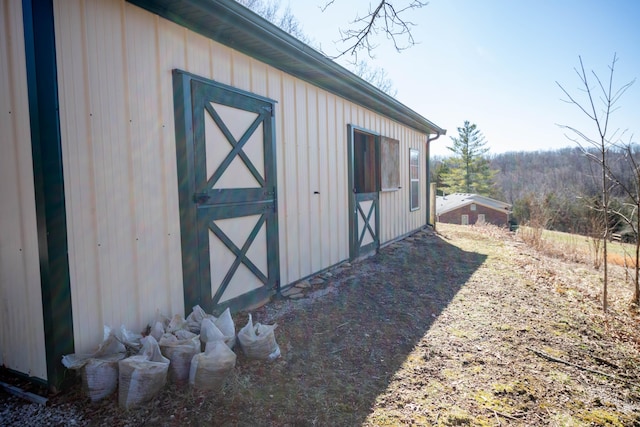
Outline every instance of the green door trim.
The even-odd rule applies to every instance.
[[[68,251],[68,230],[66,210],[61,134],[60,125],[53,1],[22,0],[22,8],[28,101],[32,156],[40,277],[46,370],[47,378],[31,378],[39,382],[45,381],[51,391],[58,391],[64,387],[66,369],[61,362],[62,355],[74,353],[74,340],[70,274]]]
[[[279,256],[277,206],[276,153],[273,100],[176,69],[173,74],[177,166],[180,218],[185,314],[198,304],[208,312],[218,313],[229,307],[234,312],[274,294],[279,290]],[[204,132],[202,117],[196,114],[208,114],[220,129],[232,148],[212,177],[206,177],[206,159],[203,154]],[[237,257],[216,292],[212,296],[209,248],[209,229]],[[215,103],[257,113],[258,117],[238,140],[234,138],[222,119],[209,102],[213,98]],[[241,158],[260,187],[250,189],[214,189],[215,184],[235,158]],[[252,291],[222,303],[218,303],[239,265],[244,265],[265,285]],[[216,220],[246,216],[259,215],[258,221],[240,248],[215,224]],[[263,131],[265,138],[264,163],[264,179],[243,150],[244,145],[260,124],[264,125]],[[267,233],[267,270],[266,275],[247,258],[247,252],[263,227]]]
[[[380,174],[377,173],[376,191],[369,193],[357,193],[355,181],[355,161],[354,134],[356,131],[373,136],[376,153],[375,158],[375,165],[379,173],[380,157],[380,134],[364,128],[349,124],[347,125],[348,143],[348,166],[349,210],[349,248],[350,260],[354,260],[375,251],[379,248],[379,237],[380,225],[379,204]],[[362,244],[367,231],[371,233],[374,240],[363,247]],[[371,206],[366,214],[360,204],[365,201],[372,201]],[[358,233],[360,215],[365,218],[365,223],[361,233]],[[371,216],[375,214],[375,221],[373,225],[371,223]]]

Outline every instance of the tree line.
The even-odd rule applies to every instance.
[[[490,178],[489,185],[475,186],[471,184],[469,191],[459,186],[450,186],[451,168],[455,169],[453,176],[461,172],[454,167],[461,161],[454,156],[433,156],[430,161],[431,182],[435,182],[439,193],[467,192],[475,192],[504,201],[513,205],[515,219],[519,222],[528,222],[531,218],[531,205],[537,203],[549,218],[548,229],[573,233],[588,234],[588,224],[594,202],[600,195],[601,189],[597,180],[599,169],[579,147],[568,147],[556,150],[508,152],[497,154],[487,154],[483,159],[483,167],[491,172],[483,176]],[[628,167],[629,155],[623,148],[611,148],[608,152],[611,175],[615,175],[620,183],[629,188],[634,188],[636,179],[633,168]],[[621,186],[614,186],[611,192],[612,204],[619,207],[628,202],[628,198]],[[640,161],[639,150],[633,149],[633,158]],[[618,221],[616,232],[624,230],[626,226]]]

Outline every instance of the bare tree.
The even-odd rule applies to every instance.
[[[311,45],[312,41],[304,32],[301,24],[291,11],[289,6],[282,13],[280,10],[280,0],[235,0],[239,3],[290,34],[305,43]]]
[[[637,146],[633,144],[631,137],[628,143],[621,146],[625,154],[624,159],[633,173],[634,179],[630,182],[623,179],[619,179],[615,173],[610,169],[607,171],[611,179],[621,188],[628,198],[629,202],[625,204],[614,212],[622,221],[628,225],[633,232],[635,240],[634,285],[633,303],[640,306],[640,161],[639,159],[640,153]]]
[[[351,27],[340,30],[341,41],[346,44],[346,48],[340,50],[340,53],[333,59],[349,54],[353,55],[357,58],[358,51],[365,50],[369,56],[373,58],[373,52],[377,46],[374,39],[377,35],[381,33],[391,40],[395,48],[399,52],[413,46],[416,42],[412,33],[412,27],[416,25],[406,17],[412,11],[426,6],[428,2],[417,0],[380,0],[375,6],[370,4],[367,14],[362,15],[359,11],[351,23]],[[328,0],[322,8],[323,11],[334,4],[336,0]]]
[[[585,70],[582,58],[579,56],[580,68],[575,70],[580,82],[580,90],[584,92],[585,98],[581,100],[571,95],[560,83],[556,82],[567,98],[565,102],[575,105],[594,123],[597,133],[593,138],[589,134],[569,125],[558,125],[568,131],[567,138],[579,145],[585,155],[601,167],[601,206],[594,207],[603,211],[603,230],[602,234],[603,244],[603,311],[607,312],[608,304],[608,277],[607,244],[610,228],[609,224],[610,202],[610,195],[613,183],[608,177],[608,153],[618,132],[617,130],[610,132],[609,123],[612,113],[617,109],[616,105],[620,98],[631,85],[632,81],[614,90],[613,81],[616,63],[618,59],[615,53],[609,69],[609,79],[605,84],[593,70],[590,74],[592,81]],[[597,108],[596,103],[598,99],[601,105]],[[588,150],[589,145],[597,151]],[[591,85],[594,79],[596,83],[595,87]]]
[[[372,67],[370,64],[362,60],[360,60],[353,64],[352,72],[394,98],[398,91],[393,87],[393,83],[383,68]]]
[[[244,6],[298,39],[306,44],[311,46],[320,51],[321,50],[311,38],[306,35],[301,24],[288,7],[281,12],[279,0],[235,0],[240,4]],[[395,97],[397,93],[392,81],[383,68],[379,68],[373,67],[364,60],[350,62],[351,71],[364,80],[370,83],[389,95]]]

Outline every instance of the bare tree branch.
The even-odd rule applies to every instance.
[[[395,49],[399,52],[409,48],[416,44],[412,31],[414,23],[405,18],[407,12],[427,6],[428,2],[417,0],[410,0],[408,4],[398,8],[393,4],[403,0],[382,0],[372,9],[370,5],[368,13],[363,16],[357,15],[351,23],[352,28],[340,29],[341,42],[347,44],[346,48],[342,49],[333,59],[349,54],[355,56],[357,61],[358,51],[365,50],[370,57],[374,57],[373,52],[377,46],[374,40],[378,34],[384,34],[386,38],[392,41]],[[327,0],[320,10],[324,11],[333,4],[336,0]]]

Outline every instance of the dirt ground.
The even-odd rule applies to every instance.
[[[325,283],[313,286],[301,300],[278,300],[252,312],[255,321],[278,324],[275,335],[283,355],[273,363],[247,360],[239,349],[235,370],[221,393],[206,394],[168,386],[159,396],[141,408],[125,411],[118,409],[116,395],[92,405],[78,388],[50,399],[52,405],[71,405],[82,415],[75,418],[76,425],[131,426],[228,426],[373,426],[400,425],[627,426],[640,425],[640,316],[630,308],[631,287],[621,267],[611,271],[609,314],[603,315],[600,303],[601,274],[586,265],[570,263],[536,253],[510,233],[491,227],[466,227],[441,224],[437,232],[423,231],[386,247],[375,256],[335,272]],[[237,330],[246,323],[247,313],[234,315]]]

